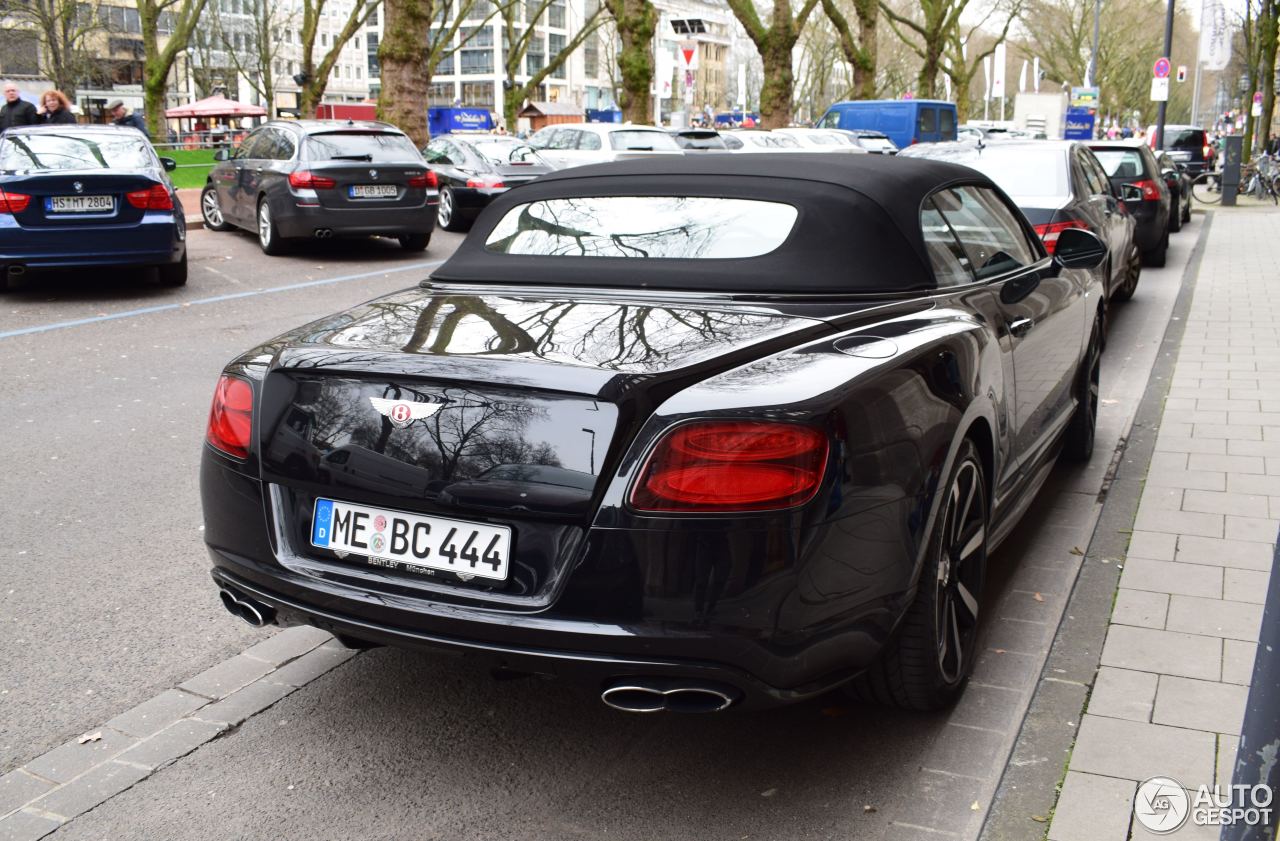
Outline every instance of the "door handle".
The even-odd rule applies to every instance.
[[[1024,337],[1031,329],[1035,323],[1034,319],[1027,317],[1023,317],[1014,320],[1008,323],[1008,329],[1011,335],[1018,337]]]

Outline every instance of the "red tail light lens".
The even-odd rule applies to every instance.
[[[219,379],[212,402],[207,431],[207,441],[215,448],[231,456],[242,459],[247,457],[252,425],[253,391],[249,383],[239,378],[223,375]]]
[[[331,178],[320,176],[305,170],[292,172],[289,176],[289,183],[292,187],[302,189],[333,189],[336,185],[336,181]]]
[[[6,191],[0,188],[0,213],[5,214],[15,214],[23,212],[27,209],[30,201],[30,196]]]
[[[1155,180],[1147,179],[1131,183],[1129,186],[1138,187],[1141,191],[1143,201],[1159,201],[1161,194],[1158,184]]]
[[[145,210],[173,210],[174,206],[171,195],[163,185],[157,184],[147,189],[126,193],[126,199],[133,207]]]
[[[1202,152],[1204,157],[1208,159],[1213,157],[1213,147],[1207,144],[1202,147]]]
[[[1073,228],[1082,229],[1088,229],[1083,222],[1076,220],[1043,224],[1034,226],[1035,232],[1040,236],[1048,254],[1053,255],[1056,249],[1056,243],[1062,231]]]
[[[499,179],[494,178],[490,179],[485,179],[468,179],[467,183],[467,187],[476,188],[490,188],[488,189],[502,188],[506,185]]]
[[[685,424],[668,432],[656,446],[631,493],[631,503],[637,510],[690,513],[706,513],[769,510],[791,507],[808,502],[816,493],[822,481],[828,450],[827,436],[813,428],[790,423],[741,421],[710,421]]]
[[[438,180],[436,174],[432,171],[428,170],[428,172],[410,177],[408,184],[409,188],[428,189],[434,189],[438,187]]]

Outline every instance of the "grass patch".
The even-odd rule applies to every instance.
[[[162,149],[156,151],[160,156],[174,159],[179,167],[169,174],[175,189],[198,188],[203,187],[206,182],[208,174],[214,163],[214,149],[185,150],[181,149]]]

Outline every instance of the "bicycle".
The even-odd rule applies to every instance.
[[[1194,178],[1191,188],[1192,197],[1197,201],[1204,204],[1217,204],[1221,202],[1222,192],[1221,173],[1214,171],[1205,171]]]
[[[1248,165],[1242,173],[1242,186],[1241,193],[1250,195],[1259,200],[1263,200],[1268,196],[1272,198],[1273,204],[1280,204],[1280,194],[1277,190],[1277,169],[1275,159],[1268,153],[1264,152]]]

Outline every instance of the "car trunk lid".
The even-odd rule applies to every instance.
[[[137,207],[127,199],[129,193],[148,190],[161,185],[160,181],[141,173],[81,172],[19,176],[6,179],[3,187],[6,192],[31,197],[25,208],[13,216],[22,227],[43,228],[51,227],[124,226],[137,224],[145,214],[145,207]]]

